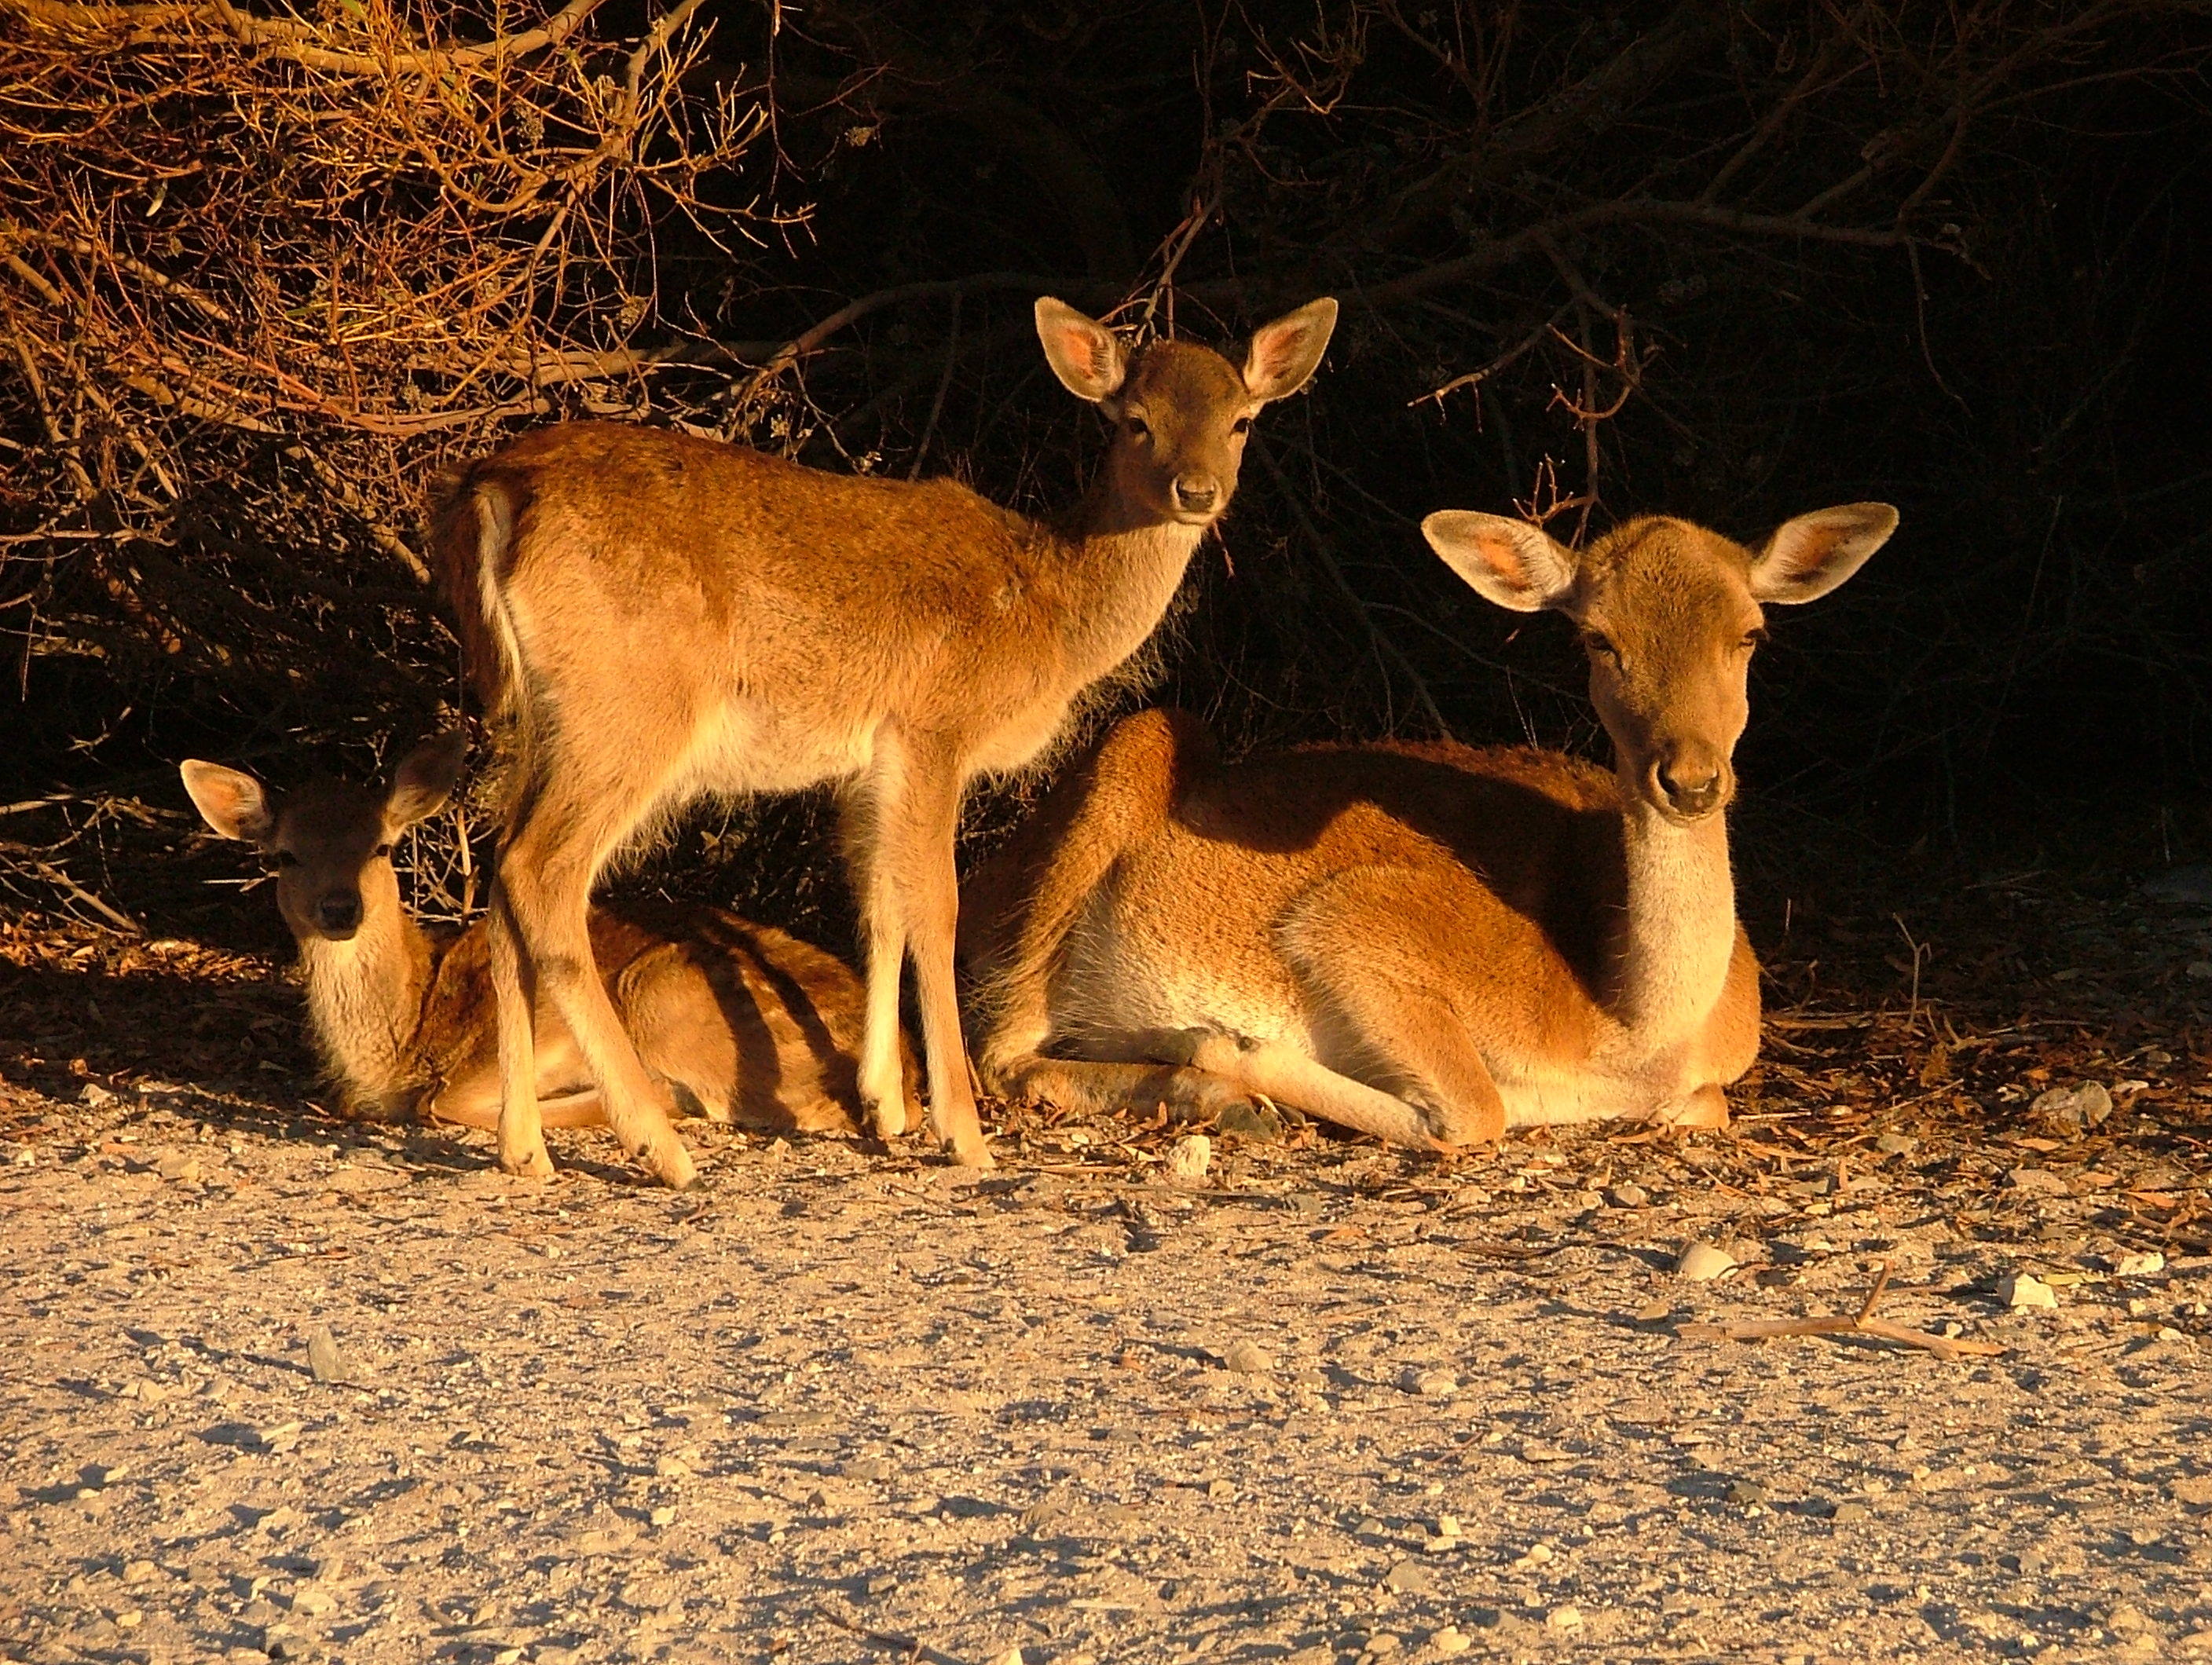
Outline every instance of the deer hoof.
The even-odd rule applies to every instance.
[[[499,1168],[510,1175],[538,1181],[549,1181],[554,1177],[556,1170],[544,1145],[540,1144],[532,1149],[518,1153],[501,1152],[499,1160]]]
[[[949,1148],[954,1162],[963,1167],[978,1170],[993,1169],[997,1165],[990,1152],[987,1140],[979,1134],[971,1138],[954,1140]]]
[[[688,1189],[696,1180],[696,1168],[688,1151],[680,1139],[672,1135],[669,1139],[649,1146],[641,1154],[644,1164],[652,1176],[671,1189]]]
[[[902,1094],[876,1101],[870,1108],[870,1124],[876,1137],[887,1143],[902,1136],[921,1122],[922,1117]]]

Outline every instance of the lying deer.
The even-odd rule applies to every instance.
[[[1130,350],[1097,322],[1048,298],[1035,309],[1047,359],[1066,387],[1109,416],[1115,434],[1095,488],[1062,518],[1039,523],[997,507],[958,483],[839,476],[670,430],[580,422],[535,432],[440,484],[433,544],[480,696],[515,721],[515,790],[492,902],[490,948],[502,1077],[501,1165],[519,1174],[551,1171],[538,1131],[530,1014],[534,994],[561,1015],[619,1139],[666,1183],[688,1184],[693,1166],[592,964],[586,912],[593,880],[614,855],[700,797],[837,784],[866,941],[867,1006],[859,1091],[881,1133],[909,1119],[897,1049],[900,980],[907,956],[915,964],[933,1131],[963,1163],[986,1166],[952,981],[957,896],[953,836],[970,778],[1026,765],[1052,743],[1079,695],[1129,659],[1160,621],[1201,538],[1230,503],[1251,420],[1312,375],[1334,325],[1335,303],[1318,301],[1258,331],[1241,370],[1205,347],[1164,340]]]
[[[312,1032],[348,1115],[381,1120],[415,1118],[488,1128],[496,1126],[501,1102],[486,932],[481,919],[456,937],[434,939],[403,906],[391,857],[394,839],[445,804],[459,772],[466,741],[457,731],[427,742],[403,761],[388,790],[323,781],[278,798],[250,775],[196,759],[181,764],[185,787],[215,832],[253,845],[274,863],[278,908],[300,944]],[[624,915],[594,908],[589,919],[590,947],[605,994],[648,1070],[711,1119],[774,1131],[856,1131],[860,1127],[856,1052],[865,1001],[858,979],[836,959],[780,932],[707,910],[666,931]],[[533,1094],[542,1121],[564,1128],[600,1124],[606,1117],[573,1040],[553,1012],[537,1014]]]
[[[1507,1127],[1613,1117],[1724,1126],[1724,1088],[1750,1067],[1759,1042],[1758,967],[1735,915],[1724,811],[1735,790],[1731,755],[1747,720],[1747,672],[1768,603],[1805,603],[1842,584],[1893,532],[1893,509],[1858,503],[1791,520],[1754,551],[1679,519],[1638,519],[1577,553],[1523,522],[1472,512],[1433,513],[1423,528],[1434,550],[1478,592],[1506,609],[1564,612],[1582,633],[1593,701],[1614,747],[1611,772],[1553,751],[1436,744],[1317,747],[1221,766],[1194,719],[1154,711],[1126,720],[969,886],[962,949],[988,1015],[979,1069],[995,1091],[1095,1112],[1126,1108],[1203,1115],[1259,1095],[1344,1127],[1419,1148],[1496,1139]]]

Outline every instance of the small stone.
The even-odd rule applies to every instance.
[[[1398,1562],[1389,1570],[1383,1581],[1387,1587],[1397,1594],[1431,1595],[1438,1594],[1433,1571],[1424,1563],[1408,1559]]]
[[[1579,1609],[1571,1604],[1552,1609],[1544,1620],[1547,1627],[1558,1631],[1580,1630],[1584,1621]]]
[[[1440,1537],[1455,1538],[1462,1536],[1462,1526],[1457,1517],[1447,1515],[1437,1516],[1435,1525],[1436,1534]]]
[[[81,1091],[79,1097],[85,1105],[98,1109],[113,1102],[118,1096],[105,1086],[94,1082],[88,1082]]]
[[[336,1609],[337,1603],[328,1592],[310,1585],[294,1591],[289,1604],[293,1613],[313,1616],[329,1613]]]
[[[2212,1505],[2212,1474],[2178,1478],[2170,1483],[2170,1491],[2176,1500],[2185,1504],[2198,1506]]]
[[[1733,1257],[1710,1243],[1693,1242],[1683,1252],[1675,1268],[1677,1275],[1692,1281],[1711,1281],[1735,1269],[1739,1264]]]
[[[1875,1142],[1876,1150],[1886,1155],[1901,1156],[1909,1154],[1917,1148],[1920,1141],[1917,1137],[1893,1132],[1880,1134]]]
[[[656,1528],[664,1527],[672,1524],[678,1516],[674,1506],[662,1505],[653,1509],[648,1516],[650,1523]]]
[[[1455,1626],[1448,1626],[1431,1636],[1430,1644],[1437,1652],[1445,1655],[1455,1655],[1468,1651],[1474,1646],[1473,1639],[1464,1634]]]
[[[1413,1378],[1413,1389],[1419,1396],[1437,1398],[1449,1397],[1458,1391],[1460,1384],[1456,1376],[1449,1372],[1438,1370],[1419,1371]]]
[[[2118,1256],[2115,1267],[2116,1275],[2125,1277],[2149,1276],[2161,1272],[2166,1267],[2165,1256],[2159,1251],[2127,1252]]]
[[[1387,1632],[1378,1632],[1367,1637],[1362,1650],[1362,1658],[1379,1658],[1397,1652],[1402,1645],[1401,1638]]]
[[[2071,1190],[2063,1176],[2045,1169],[2024,1166],[2009,1171],[2007,1176],[2008,1184],[2014,1188],[2039,1194],[2065,1195]]]
[[[1608,1196],[1613,1206],[1625,1209],[1642,1208],[1649,1204],[1650,1195],[1642,1186],[1632,1183],[1626,1183],[1613,1187]]]
[[[152,1582],[159,1577],[161,1570],[154,1561],[144,1559],[134,1559],[125,1563],[121,1573],[122,1582],[127,1585],[138,1585]]]
[[[342,1385],[349,1382],[351,1373],[329,1328],[319,1326],[309,1333],[307,1348],[310,1371],[316,1382]]]
[[[654,1472],[657,1477],[666,1479],[679,1479],[691,1476],[694,1471],[681,1457],[672,1455],[663,1455],[655,1459]]]
[[[1732,1482],[1726,1493],[1727,1501],[1739,1504],[1759,1504],[1767,1502],[1766,1489],[1756,1481],[1747,1479],[1738,1479]]]
[[[1170,1175],[1176,1179],[1188,1181],[1203,1178],[1211,1166],[1212,1141],[1206,1134],[1190,1134],[1176,1140],[1169,1152],[1166,1165]]]
[[[993,1656],[989,1665],[1026,1665],[1022,1648],[1016,1646],[1008,1649],[1001,1654]]]
[[[877,1457],[862,1457],[851,1460],[842,1465],[842,1473],[848,1479],[865,1482],[880,1481],[889,1477],[892,1467],[884,1460]]]
[[[2031,1274],[2014,1273],[2007,1276],[1998,1286],[1999,1297],[2014,1310],[2056,1310],[2059,1304],[2058,1297],[2052,1288]]]
[[[1265,1375],[1273,1372],[1274,1362],[1268,1353],[1248,1339],[1240,1338],[1230,1345],[1224,1355],[1224,1362],[1229,1370],[1243,1375]]]
[[[1674,1307],[1671,1302],[1662,1298],[1650,1302],[1634,1315],[1639,1322],[1656,1322],[1663,1321],[1673,1316]]]
[[[1840,1524],[1863,1521],[1868,1518],[1870,1511],[1866,1504],[1853,1500],[1837,1503],[1830,1517],[1835,1522]]]
[[[162,1180],[181,1183],[197,1183],[203,1176],[203,1166],[196,1155],[184,1151],[169,1151],[163,1153],[155,1162],[155,1171]]]
[[[2100,1082],[2089,1081],[2050,1089],[2034,1097],[2028,1109],[2032,1118],[2057,1131],[2075,1132],[2100,1127],[2109,1118],[2114,1106],[2108,1089]],[[2193,965],[2189,975],[2197,975]]]

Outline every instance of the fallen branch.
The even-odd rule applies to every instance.
[[[1999,1344],[1939,1335],[1873,1317],[1874,1310],[1888,1286],[1892,1273],[1891,1262],[1884,1261],[1875,1283],[1858,1312],[1849,1317],[1838,1316],[1795,1320],[1736,1321],[1720,1323],[1692,1322],[1679,1326],[1675,1333],[1681,1339],[1717,1340],[1755,1340],[1784,1336],[1863,1335],[1927,1351],[1948,1359],[2003,1356],[2008,1349]]]

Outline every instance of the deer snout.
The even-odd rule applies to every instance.
[[[1726,760],[1703,744],[1690,742],[1667,746],[1654,761],[1650,773],[1656,801],[1671,814],[1682,820],[1698,820],[1723,807],[1729,795],[1730,784]]]
[[[1182,513],[1196,515],[1212,513],[1223,495],[1218,479],[1209,473],[1186,472],[1176,476],[1173,487],[1176,506]]]
[[[319,930],[327,937],[338,940],[349,939],[358,929],[362,917],[362,902],[358,894],[343,893],[326,895],[316,901],[314,919]]]

